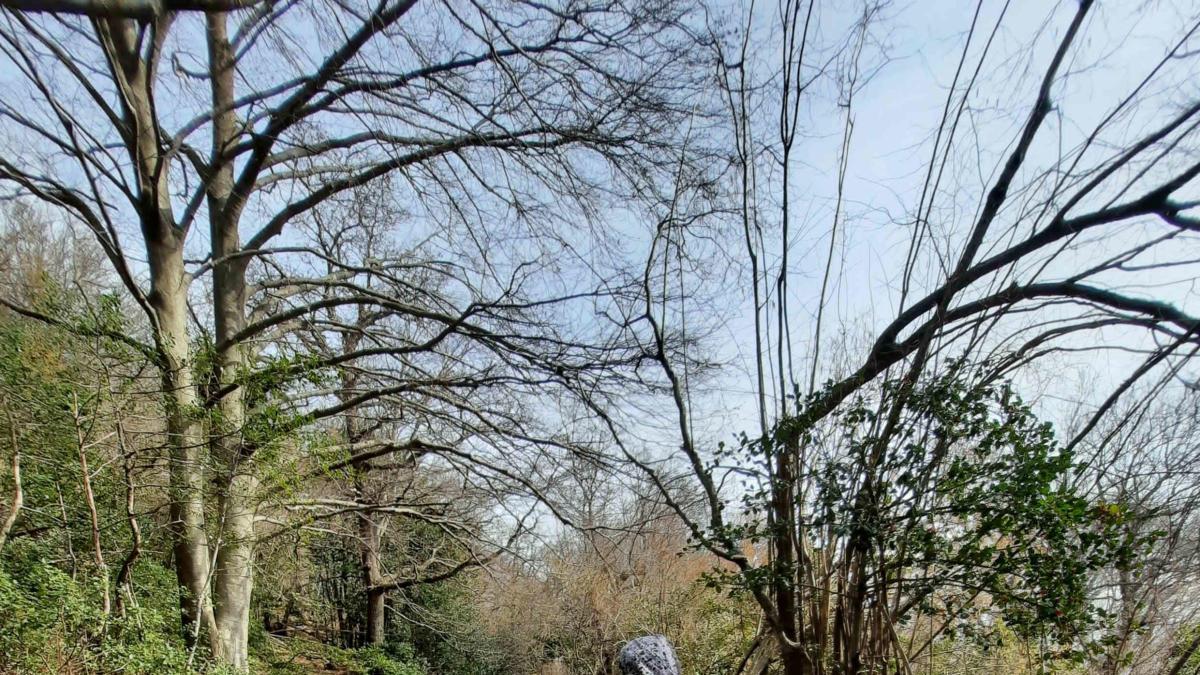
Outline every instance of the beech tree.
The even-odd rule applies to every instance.
[[[337,196],[389,176],[411,226],[431,231],[462,225],[461,237],[475,236],[479,256],[491,256],[489,229],[585,220],[595,195],[644,193],[654,187],[693,86],[685,8],[672,2],[575,4],[418,3],[408,0],[365,3],[4,3],[1,31],[9,96],[0,111],[6,131],[0,178],[7,194],[31,198],[67,212],[92,232],[129,297],[147,317],[148,335],[112,335],[142,352],[160,369],[169,440],[172,532],[185,632],[204,637],[216,660],[245,670],[262,452],[275,439],[246,430],[264,428],[247,385],[270,358],[262,340],[325,306],[398,304],[367,292],[274,310],[271,303],[251,307],[252,274],[270,259],[303,258],[311,248],[290,224]],[[463,328],[474,311],[467,301],[429,319],[452,333]],[[56,320],[7,299],[10,309],[49,321]],[[505,262],[520,270],[519,255]]]

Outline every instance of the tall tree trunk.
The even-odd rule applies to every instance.
[[[185,638],[191,641],[203,630],[212,638],[215,626],[210,597],[209,547],[205,529],[204,490],[204,429],[201,405],[192,372],[187,307],[189,278],[183,265],[184,231],[174,221],[167,164],[152,103],[154,59],[144,59],[139,40],[139,26],[132,21],[108,17],[94,24],[113,77],[120,89],[125,125],[122,135],[137,172],[137,206],[150,275],[150,292],[147,299],[152,315],[164,395],[165,418],[169,449],[170,495],[169,510],[175,568],[180,590],[180,606]],[[171,20],[170,15],[155,19],[157,33],[164,36]]]
[[[381,530],[377,514],[367,510],[358,514],[359,523],[360,571],[366,597],[366,628],[365,643],[371,645],[382,645],[386,639],[385,618],[387,590],[380,587],[384,580],[380,552],[382,541]],[[357,501],[363,504],[370,504],[373,498],[368,492],[366,480],[371,467],[369,462],[356,462],[353,467],[355,472],[355,496]],[[353,415],[349,413],[346,417],[346,433],[352,444],[363,436]],[[344,380],[344,395],[348,396],[351,380]]]
[[[194,383],[187,330],[186,287],[182,256],[182,242],[148,240],[151,274],[151,302],[158,325],[158,345],[163,357],[162,374],[169,448],[170,496],[169,510],[175,568],[181,594],[180,603],[185,636],[190,642],[204,629],[211,638],[215,626],[209,590],[210,574],[209,548],[205,525],[204,496],[204,437],[200,403]]]
[[[366,591],[366,643],[370,645],[382,645],[386,639],[385,623],[386,591],[378,586],[383,582],[380,564],[379,547],[381,542],[380,529],[372,513],[361,514],[360,527],[363,581]]]
[[[370,645],[382,645],[386,639],[386,602],[387,590],[380,587],[384,580],[380,551],[382,540],[378,515],[367,509],[357,514],[359,535],[360,576],[366,598],[366,607],[364,643]],[[368,460],[353,462],[355,500],[361,504],[368,505],[379,500],[379,494],[371,494],[367,482],[371,464]],[[359,416],[352,409],[343,415],[345,441],[352,448],[369,434]],[[343,372],[339,396],[343,403],[352,401],[359,383],[357,376],[351,369]],[[361,333],[356,331],[345,334],[341,348],[346,354],[358,349]],[[360,331],[365,330],[371,320],[360,313],[356,320],[356,328]]]
[[[218,352],[219,381],[224,394],[217,405],[218,415],[210,441],[214,456],[219,458],[224,467],[222,483],[219,487],[220,503],[219,539],[214,576],[214,600],[217,629],[214,657],[238,671],[248,670],[248,638],[253,581],[253,566],[259,480],[252,460],[253,448],[248,446],[242,433],[246,420],[243,392],[240,387],[232,387],[244,364],[242,347],[231,345]],[[214,300],[217,311],[216,332],[218,344],[228,341],[242,327],[245,288],[240,265],[217,265],[214,269]]]
[[[774,594],[784,640],[782,644],[795,643],[802,639],[797,630],[797,616],[800,605],[797,598],[798,574],[795,541],[795,479],[793,468],[798,447],[795,439],[788,439],[777,451],[771,511],[775,527],[772,540],[777,566],[774,582]],[[786,647],[781,650],[781,658],[786,675],[809,675],[814,672],[811,658],[806,650],[807,644],[800,647]]]
[[[248,637],[250,622],[250,607],[253,589],[254,522],[256,513],[254,496],[258,486],[258,479],[243,464],[236,467],[223,496],[220,547],[217,554],[214,581],[214,598],[217,628],[217,637],[214,647],[214,656],[221,662],[241,671],[248,670]]]
[[[233,167],[226,154],[236,142],[238,132],[234,109],[234,60],[227,34],[227,15],[221,11],[206,14],[213,108],[212,169],[208,186],[208,197],[211,245],[217,377],[222,394],[217,404],[217,425],[210,437],[211,447],[224,466],[223,484],[219,487],[220,505],[220,539],[214,575],[214,597],[217,631],[213,656],[236,671],[248,671],[248,637],[253,586],[253,563],[259,480],[252,460],[255,440],[248,443],[243,434],[246,418],[243,387],[238,386],[238,379],[247,364],[247,350],[238,337],[246,322],[246,260],[237,256],[241,247],[239,234],[240,202],[232,199]]]
[[[241,261],[231,260],[215,265],[213,272],[218,379],[223,394],[217,404],[217,419],[210,437],[210,447],[223,466],[222,484],[218,487],[220,500],[219,542],[214,577],[214,596],[218,634],[215,655],[223,662],[239,670],[246,670],[250,604],[253,587],[253,558],[259,482],[253,457],[255,438],[248,443],[243,434],[246,418],[244,391],[236,382],[246,364],[244,345],[236,343],[236,335],[245,325],[245,296],[244,265]],[[237,249],[236,225],[225,226],[214,222],[214,257],[222,257]]]

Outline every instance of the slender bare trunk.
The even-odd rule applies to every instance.
[[[11,471],[13,483],[13,496],[4,521],[0,526],[0,552],[3,547],[23,505],[24,498],[22,485],[20,461],[21,457],[16,421],[6,403],[6,413],[8,418],[10,442],[12,451],[11,466]]]
[[[125,487],[125,509],[131,537],[130,548],[124,558],[116,580],[117,592],[116,606],[119,615],[126,616],[126,603],[133,603],[134,599],[131,581],[133,565],[141,555],[142,540],[140,526],[134,511],[134,492],[132,468],[132,455],[126,445],[123,426],[118,418],[116,429],[119,450],[122,456]]]
[[[101,602],[102,612],[106,617],[111,611],[111,599],[109,585],[108,568],[103,553],[99,516],[91,481],[90,470],[87,460],[87,441],[83,421],[83,415],[77,395],[72,394],[72,409],[81,474],[81,478],[85,501],[89,512],[94,562],[101,580],[102,598]]]

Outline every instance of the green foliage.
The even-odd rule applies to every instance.
[[[504,672],[498,656],[501,650],[486,632],[480,629],[480,620],[469,580],[463,577],[434,584],[418,586],[396,598],[394,602],[403,603],[404,611],[415,616],[426,617],[425,621],[410,623],[399,622],[392,629],[393,639],[411,649],[429,664],[431,671],[448,675],[487,675]]]
[[[352,666],[352,672],[362,675],[425,675],[425,668],[415,656],[411,648],[406,646],[387,649],[380,647],[369,647],[361,649],[355,651]]]
[[[86,665],[96,659],[88,645],[94,637],[92,630],[99,622],[99,616],[84,590],[66,573],[52,566],[39,563],[36,550],[21,550],[21,542],[13,542],[6,550],[6,563],[0,573],[0,667],[15,672],[53,672],[64,664]],[[20,560],[14,560],[14,554],[22,556]]]
[[[686,592],[675,594],[642,610],[647,617],[671,613],[666,632],[674,638],[674,645],[684,672],[700,675],[732,675],[736,673],[741,660],[752,646],[757,609],[748,598],[731,598],[715,593],[701,581],[690,585]]]
[[[1092,503],[1078,494],[1069,478],[1076,466],[1072,453],[1057,444],[1051,425],[1038,422],[1030,410],[1008,387],[967,389],[952,379],[934,383],[914,394],[911,406],[932,431],[924,443],[911,433],[897,462],[896,480],[888,488],[892,500],[930,488],[937,497],[927,503],[938,515],[906,512],[894,524],[896,534],[887,533],[896,565],[938,570],[940,584],[986,592],[1007,626],[1023,639],[1049,642],[1052,657],[1079,658],[1080,637],[1108,617],[1090,601],[1087,588],[1090,572],[1106,568],[1129,569],[1149,542],[1124,535],[1125,508],[1115,504]]]
[[[252,669],[276,675],[304,675],[314,672],[330,671],[358,675],[426,675],[428,671],[423,662],[407,647],[370,647],[359,649],[345,649],[302,638],[286,640],[274,640],[275,644],[261,651],[256,661],[263,662],[263,667]]]
[[[46,548],[35,543],[18,541],[5,548],[4,564],[0,569],[0,672],[48,674],[68,672],[91,673],[167,674],[187,672],[187,654],[175,629],[174,612],[165,613],[153,603],[131,606],[125,617],[103,616],[98,583],[91,577],[76,578],[45,560]],[[156,588],[152,596],[169,602],[171,596]],[[156,575],[146,570],[148,579]]]
[[[721,451],[768,474],[777,454],[799,446],[807,458],[797,482],[811,486],[804,494],[805,528],[843,551],[861,550],[869,557],[871,573],[889,579],[905,578],[903,590],[911,600],[899,620],[903,623],[919,615],[938,615],[948,621],[947,639],[962,635],[984,641],[997,635],[987,626],[1003,624],[1017,639],[1042,645],[1045,658],[1078,661],[1102,647],[1087,636],[1111,618],[1089,599],[1088,576],[1101,569],[1131,569],[1154,538],[1126,535],[1128,514],[1121,504],[1091,502],[1079,493],[1071,479],[1078,467],[1072,452],[1059,444],[1050,425],[1041,422],[1007,385],[972,386],[952,375],[908,389],[885,387],[876,401],[861,396],[842,406],[818,427],[803,425],[804,411],[763,439],[743,439],[739,446]],[[760,543],[776,535],[764,517],[779,486],[767,481],[746,491],[741,504],[746,520],[714,535]],[[711,584],[738,592],[795,576],[778,563],[743,574],[723,570],[708,576]],[[897,418],[877,412],[901,405]],[[808,400],[810,405],[822,401],[819,393]]]
[[[496,657],[500,650],[480,627],[472,589],[466,576],[437,583],[421,585],[391,593],[388,598],[387,651],[392,658],[404,663],[419,661],[428,665],[431,671],[451,675],[483,675],[502,671]],[[365,633],[366,599],[357,545],[354,540],[330,536],[315,536],[309,540],[307,548],[319,601],[309,614],[331,623],[334,614],[339,613],[343,634],[337,638],[343,646],[353,646]],[[405,528],[403,536],[386,539],[382,554],[389,563],[403,568],[407,561],[422,561],[435,554],[451,556],[457,544],[448,541],[440,530],[428,524],[412,522],[396,526]],[[286,613],[287,591],[281,588],[271,600],[275,605],[272,615]],[[261,603],[272,590],[267,580],[259,590]],[[404,621],[405,616],[420,617],[419,622]]]
[[[1173,644],[1167,657],[1172,665],[1184,656],[1191,648],[1191,653],[1184,661],[1183,667],[1177,672],[1184,673],[1200,673],[1200,647],[1197,642],[1200,638],[1200,624],[1194,624],[1188,627],[1177,631],[1174,637]]]
[[[62,330],[27,321],[0,321],[0,440],[0,450],[7,459],[11,435],[15,435],[23,456],[23,486],[26,504],[40,508],[28,508],[21,514],[20,529],[33,531],[54,530],[81,546],[87,546],[86,512],[81,491],[77,440],[73,417],[76,411],[87,422],[106,402],[107,394],[90,375],[88,367],[95,355]],[[119,501],[124,500],[110,473],[105,472],[93,478],[97,501],[120,512]]]

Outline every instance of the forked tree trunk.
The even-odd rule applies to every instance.
[[[137,208],[150,272],[150,292],[147,299],[152,316],[163,388],[163,404],[169,451],[169,511],[175,568],[180,589],[180,606],[185,637],[190,641],[203,630],[211,636],[215,627],[209,593],[209,549],[205,529],[203,463],[205,442],[202,409],[193,377],[187,321],[188,278],[183,261],[184,232],[174,220],[163,146],[150,97],[154,75],[151,62],[142,59],[138,27],[131,21],[108,17],[95,23],[115,83],[120,87],[123,114],[129,131],[125,136],[128,152],[137,170]]]

